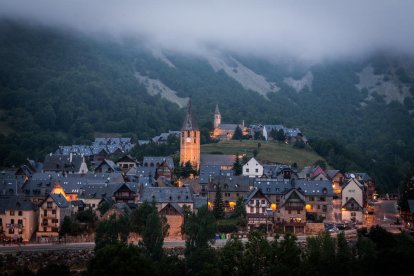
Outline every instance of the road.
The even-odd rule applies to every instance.
[[[10,245],[0,246],[0,254],[14,254],[18,252],[37,252],[58,251],[67,250],[71,251],[76,250],[92,249],[95,247],[95,243],[90,242],[88,243],[60,243],[40,244],[14,245]],[[185,247],[185,241],[164,241],[164,248],[170,248]],[[347,239],[354,239],[356,236],[356,230],[347,230],[345,232]],[[222,247],[226,244],[227,240],[223,239],[214,241],[216,242],[212,245],[215,247]],[[297,242],[302,243],[306,242],[306,238],[310,236],[297,236]],[[242,241],[247,242],[247,238],[243,238]],[[273,238],[269,236],[268,240],[273,240]],[[336,233],[332,233],[331,236],[336,236]],[[279,238],[283,240],[283,237]]]
[[[397,208],[397,200],[380,200],[373,203],[374,211],[374,215],[370,217],[370,222],[367,226],[375,225],[379,225],[387,230],[391,232],[399,233],[400,231],[398,228],[402,226],[393,224],[399,219],[399,212]]]

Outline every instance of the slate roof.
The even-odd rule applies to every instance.
[[[171,135],[172,136],[179,137],[180,135],[180,131],[172,131],[170,129],[168,133],[162,133],[159,135],[152,138],[152,141],[155,143],[164,143],[168,141],[168,137]]]
[[[58,207],[63,208],[68,208],[70,205],[68,201],[66,199],[62,194],[50,194],[49,197],[53,199],[53,200],[57,205]]]
[[[363,173],[353,172],[349,172],[351,173],[346,173],[346,177],[351,179],[353,174],[357,180],[360,181],[366,182],[367,181],[371,181],[372,179],[369,175],[368,173]]]
[[[272,178],[277,178],[283,171],[284,170],[288,169],[293,171],[293,173],[297,175],[297,174],[291,167],[291,166],[284,164],[278,164],[276,165],[263,165],[263,174]]]
[[[258,187],[253,187],[246,196],[245,200],[244,201],[246,205],[256,194],[260,192],[261,193],[262,193],[269,203],[270,202],[271,202],[267,195],[262,192]]]
[[[168,167],[172,170],[174,169],[174,163],[172,157],[168,156],[157,156],[159,157],[151,156],[145,156],[142,164],[145,167],[150,167],[151,162],[153,164],[156,169],[157,165],[157,162],[159,166],[160,165],[164,162],[164,159],[167,163]]]
[[[20,196],[9,196],[5,197],[1,196],[0,199],[0,212],[3,213],[6,211],[10,210],[21,211],[25,211],[36,210],[37,206],[32,202],[31,202],[29,198]]]
[[[72,155],[50,154],[45,157],[45,158],[43,170],[44,170],[44,172],[52,171],[50,172],[59,171],[75,171],[75,172],[79,171],[82,163],[84,159],[83,156],[79,155]]]
[[[240,127],[240,125],[238,124],[220,124],[219,127],[221,130],[234,131],[235,131],[238,126]]]
[[[254,183],[254,179],[247,176],[244,176],[241,175],[237,176],[230,176],[232,177],[223,176],[213,177],[211,182],[207,185],[207,191],[212,192],[216,190],[214,185],[219,185],[221,189],[222,192],[246,192],[250,191],[250,186],[253,186]]]
[[[192,193],[190,187],[143,187],[141,193],[141,197],[140,202],[152,202],[153,200],[157,203],[193,203],[194,201]]]
[[[84,199],[103,198],[111,198],[116,190],[120,187],[120,184],[109,184],[111,185],[105,184],[101,184],[97,185],[84,185],[81,189],[79,196],[80,199]]]
[[[200,166],[199,181],[200,184],[206,184],[209,182],[210,178],[216,176],[220,175],[220,168],[222,168],[218,165],[208,165],[204,166]]]
[[[257,178],[254,183],[254,186],[262,190],[265,195],[283,195],[294,187],[300,191],[305,195],[310,196],[333,196],[332,185],[330,181],[322,180],[293,180],[289,181],[274,179],[263,179]]]
[[[24,182],[23,178],[14,176],[14,175],[5,175],[2,177],[0,177],[0,196],[10,196],[15,195],[20,192],[19,191]]]
[[[169,203],[163,207],[160,211],[160,212],[166,208],[168,208],[170,206],[176,210],[176,211],[182,215],[184,215],[184,211],[182,207],[181,207],[176,203]]]
[[[105,159],[96,167],[95,172],[97,172],[100,167],[106,164],[109,168],[111,168],[113,172],[115,172],[120,171],[119,167],[111,160]]]
[[[206,197],[195,196],[194,199],[194,209],[198,209],[208,204],[208,198]]]
[[[124,162],[132,162],[137,163],[139,162],[135,159],[137,158],[135,158],[130,155],[125,155],[123,156],[116,161],[115,163]]]
[[[336,174],[340,172],[340,170],[335,170],[335,169],[333,170],[327,170],[326,173],[329,179],[333,179],[331,178],[335,177]]]
[[[22,193],[26,196],[46,196],[50,193],[54,186],[55,180],[53,180],[49,178],[45,179],[31,179],[22,186]]]
[[[233,166],[234,162],[235,162],[236,156],[234,155],[228,155],[208,154],[201,154],[200,159],[200,166]]]
[[[265,130],[270,134],[271,131],[274,130],[279,131],[281,129],[285,131],[285,127],[284,126],[280,124],[275,124],[277,125],[265,125],[262,127],[267,129]]]

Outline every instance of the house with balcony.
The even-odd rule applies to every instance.
[[[58,240],[60,227],[62,223],[65,216],[71,216],[73,208],[69,201],[67,201],[64,195],[60,194],[49,194],[44,201],[40,204],[39,208],[38,225],[39,225],[36,237],[39,242],[49,242]]]
[[[246,211],[247,223],[249,229],[259,228],[264,226],[268,229],[272,229],[274,222],[274,213],[276,210],[276,204],[272,204],[270,200],[261,190],[256,187],[254,187],[250,192],[246,194],[246,197],[244,201]]]
[[[36,205],[30,199],[26,197],[16,196],[9,196],[5,197],[0,197],[0,230],[4,231],[4,235],[7,239],[16,241],[20,240],[23,242],[29,242],[31,238],[37,229],[38,223],[38,209]]]

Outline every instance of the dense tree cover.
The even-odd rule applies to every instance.
[[[233,54],[240,62],[279,85],[280,92],[267,94],[267,99],[252,91],[247,90],[222,71],[215,73],[203,58],[168,52],[164,53],[175,66],[171,67],[153,56],[138,40],[115,43],[87,37],[68,31],[25,25],[2,21],[0,25],[0,58],[2,62],[0,69],[0,134],[0,162],[0,166],[17,165],[27,157],[42,160],[47,153],[55,151],[58,145],[90,142],[96,132],[115,133],[142,139],[147,139],[169,129],[179,129],[185,114],[184,110],[158,96],[150,96],[134,76],[135,71],[158,80],[176,91],[180,97],[192,97],[202,135],[201,142],[210,142],[209,134],[215,105],[219,103],[224,122],[240,123],[242,119],[248,122],[281,123],[287,126],[300,128],[332,166],[344,170],[364,170],[371,174],[384,189],[397,191],[397,185],[410,173],[414,175],[414,151],[414,123],[408,109],[412,108],[412,100],[387,104],[380,95],[374,95],[372,100],[366,101],[368,91],[356,89],[358,78],[355,73],[361,71],[368,63],[373,66],[374,72],[408,85],[414,92],[414,79],[410,74],[410,70],[399,65],[401,61],[379,55],[362,60],[329,62],[308,66],[289,61],[274,62]],[[298,93],[284,82],[285,77],[301,78],[309,70],[313,76],[312,89],[306,88]],[[157,150],[149,146],[136,152],[140,155],[147,151]],[[12,133],[2,130],[3,126],[11,127]],[[410,58],[405,58],[405,63],[412,62]]]
[[[224,202],[222,196],[221,188],[220,184],[217,184],[215,190],[215,196],[213,204],[213,214],[216,219],[219,219],[224,218],[225,215],[224,210]]]

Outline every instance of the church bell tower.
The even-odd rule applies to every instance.
[[[217,104],[215,109],[214,122],[214,129],[218,128],[220,126],[221,122],[221,114],[219,110],[218,104]]]
[[[188,104],[188,108],[187,112],[180,134],[180,165],[185,165],[189,160],[193,168],[198,170],[200,165],[200,132],[198,128],[194,117],[192,113],[191,106],[191,98]]]

